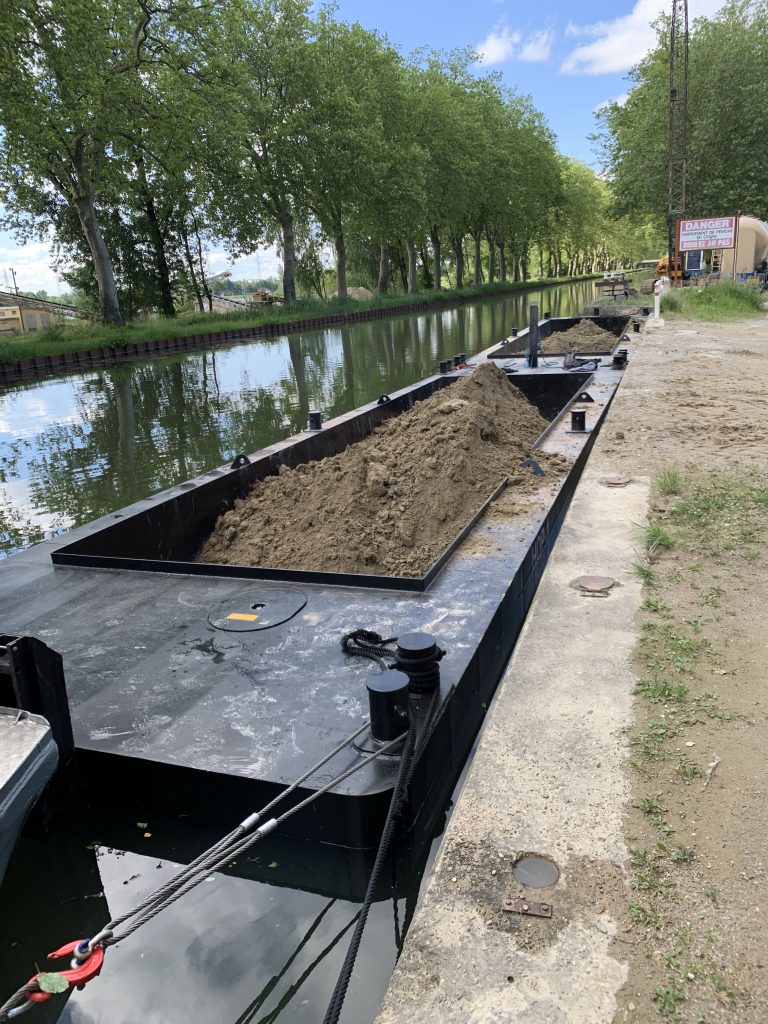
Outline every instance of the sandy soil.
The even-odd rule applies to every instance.
[[[507,490],[517,495],[537,486],[536,478],[519,472],[519,466],[548,423],[496,365],[487,363],[465,378],[420,403],[409,412],[385,422],[371,436],[337,456],[281,472],[257,485],[249,496],[221,517],[199,560],[220,564],[238,564],[412,576],[422,575],[505,478],[509,481]]]
[[[617,343],[617,338],[613,333],[602,328],[590,320],[582,320],[577,324],[565,331],[555,333],[550,337],[543,340],[542,349],[544,353],[560,353],[564,352],[583,353],[597,353],[610,352]]]
[[[649,515],[674,541],[669,549],[657,549],[649,567],[654,575],[639,622],[644,632],[634,663],[644,693],[636,697],[636,725],[631,735],[633,803],[626,820],[626,840],[633,852],[630,895],[611,899],[611,910],[624,922],[614,944],[614,956],[629,963],[629,978],[620,996],[615,1022],[666,1020],[763,1024],[768,1020],[768,930],[766,876],[768,861],[768,698],[765,679],[768,594],[768,528],[763,500],[768,498],[768,318],[725,325],[705,325],[680,321],[644,335],[639,343],[652,358],[630,367],[633,397],[613,407],[607,440],[618,472],[657,475],[672,464],[680,470],[680,494],[655,492]],[[709,511],[698,521],[680,513],[697,500]],[[754,503],[745,514],[740,495],[745,488]]]

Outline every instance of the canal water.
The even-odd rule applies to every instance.
[[[345,412],[435,372],[440,361],[462,351],[471,356],[526,324],[531,300],[554,316],[575,314],[596,295],[595,282],[582,282],[491,299],[446,310],[264,340],[12,386],[0,392],[0,558],[232,460],[240,452],[249,453],[305,428],[309,409],[319,410],[327,417]]]
[[[464,351],[470,356],[526,324],[530,300],[556,315],[574,315],[596,295],[595,284],[587,282],[486,300],[449,310],[291,336],[25,384],[0,392],[0,548],[6,557],[43,538],[61,532],[303,429],[310,409],[336,415],[433,373],[440,360]],[[107,954],[103,975],[63,1003],[62,996],[31,1008],[23,1020],[83,1024],[316,1024],[322,1021],[359,907],[353,900],[317,889],[311,851],[304,866],[306,887],[289,887],[281,881],[281,854],[264,843],[245,861],[213,876]],[[142,813],[140,792],[134,806],[80,807],[44,841],[25,837],[17,848],[0,892],[0,1002],[28,977],[46,952],[69,940],[95,933],[109,918],[136,904],[217,837],[207,822],[188,810],[163,820]],[[342,1017],[343,1024],[371,1024],[386,987],[426,868],[440,838],[416,860],[404,853],[392,880],[393,892],[372,908]]]

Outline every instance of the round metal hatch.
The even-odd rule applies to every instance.
[[[241,632],[264,630],[286,622],[296,615],[307,603],[306,595],[298,591],[276,588],[247,590],[218,602],[209,610],[208,621],[213,627],[224,631]]]
[[[604,485],[608,487],[621,488],[626,487],[631,481],[631,477],[621,476],[611,476],[603,479]]]
[[[606,576],[592,575],[582,575],[571,581],[570,586],[573,588],[583,592],[597,594],[606,593],[615,585],[616,581],[612,578]]]
[[[545,888],[553,885],[559,880],[559,870],[556,864],[550,859],[540,855],[526,854],[518,859],[513,866],[513,874],[516,881],[520,884],[530,888]]]

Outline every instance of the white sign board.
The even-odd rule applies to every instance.
[[[724,217],[695,219],[689,220],[684,218],[680,222],[680,234],[679,251],[684,252],[693,250],[716,249],[729,249],[735,246],[736,223],[737,219],[735,216]]]

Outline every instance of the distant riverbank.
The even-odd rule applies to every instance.
[[[601,273],[573,277],[533,279],[523,282],[492,283],[436,292],[432,290],[409,295],[377,296],[367,301],[334,299],[326,300],[302,300],[289,307],[265,305],[263,309],[223,314],[197,314],[193,316],[133,322],[121,327],[59,323],[34,334],[9,336],[0,339],[0,379],[16,379],[91,365],[146,358],[185,350],[205,348],[260,337],[379,319],[387,316],[414,312],[549,286],[602,278]]]

